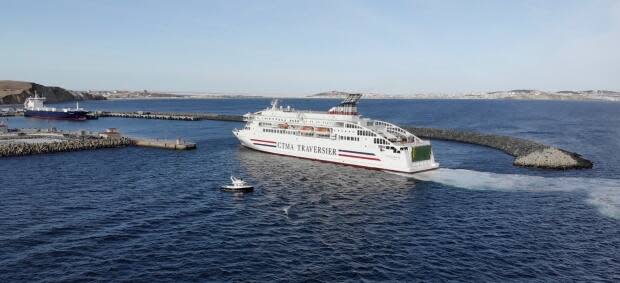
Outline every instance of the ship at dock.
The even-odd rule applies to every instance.
[[[62,108],[48,107],[44,105],[46,99],[45,97],[41,97],[35,92],[35,97],[28,97],[24,103],[24,116],[28,117],[44,119],[51,119],[68,120],[83,121],[88,119],[88,112],[84,109],[79,107],[79,102],[76,102],[76,108]]]
[[[351,94],[338,105],[325,112],[313,111],[299,111],[289,106],[281,107],[277,99],[272,102],[270,107],[258,112],[245,114],[246,125],[241,129],[235,129],[233,132],[243,146],[256,150],[269,153],[375,169],[406,173],[414,173],[438,168],[439,164],[435,161],[430,141],[423,140],[402,128],[390,123],[364,117],[358,113],[357,106],[362,94]]]

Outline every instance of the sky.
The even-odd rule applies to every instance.
[[[31,81],[78,90],[117,89],[163,91],[200,91],[270,95],[298,95],[333,90],[394,94],[471,92],[516,89],[565,90],[606,89],[620,91],[620,0],[472,1],[320,1],[208,1],[106,0],[94,1],[72,0],[37,1],[31,0],[0,0],[0,79]]]

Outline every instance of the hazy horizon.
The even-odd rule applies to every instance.
[[[0,63],[0,79],[29,81],[79,90],[141,90],[179,92],[237,93],[247,95],[295,96],[312,94],[331,90],[398,95],[421,93],[455,93],[523,89],[535,89],[543,91],[578,90],[620,90],[620,51],[620,1],[389,1],[272,1],[268,2],[238,1],[120,1],[98,2],[69,0],[48,2],[3,0],[0,4],[6,12],[0,21]]]

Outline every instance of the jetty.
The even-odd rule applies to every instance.
[[[74,133],[58,131],[53,129],[24,129],[7,131],[0,134],[0,157],[8,157],[60,152],[65,152],[96,149],[125,147],[131,145],[131,141],[125,137],[113,138],[105,138],[89,132],[83,132]]]
[[[9,157],[51,153],[101,149],[108,148],[118,148],[130,146],[135,146],[168,149],[179,150],[187,150],[197,148],[195,143],[185,141],[179,138],[175,140],[143,139],[139,138],[130,138],[122,135],[114,128],[107,129],[103,132],[96,132],[84,131],[72,132],[60,131],[54,128],[46,129],[8,129],[5,124],[0,124],[0,157]]]
[[[95,112],[91,112],[90,116],[102,118],[105,117],[130,118],[150,119],[169,120],[196,121],[205,120],[213,120],[226,121],[241,122],[243,121],[243,117],[239,115],[232,115],[208,113],[183,113],[161,112],[138,111],[130,112],[120,112],[100,111]]]
[[[131,138],[132,145],[136,146],[147,147],[178,150],[187,150],[196,149],[196,144],[194,143],[185,141],[179,138],[173,141],[169,140],[149,139],[139,139]]]
[[[517,166],[532,167],[552,169],[576,169],[593,168],[593,163],[578,154],[537,142],[520,138],[499,135],[478,133],[476,132],[450,129],[446,129],[415,127],[403,127],[415,135],[423,138],[453,141],[466,143],[480,145],[500,150],[510,155],[515,157],[513,164]]]

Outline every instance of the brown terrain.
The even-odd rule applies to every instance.
[[[4,80],[0,80],[0,104],[20,104],[24,102],[27,97],[34,95],[35,91],[41,96],[45,97],[47,103],[51,103],[80,100],[101,100],[105,99],[103,96],[91,94],[84,92],[74,91],[70,91],[60,87],[50,86],[46,86],[31,82]]]

